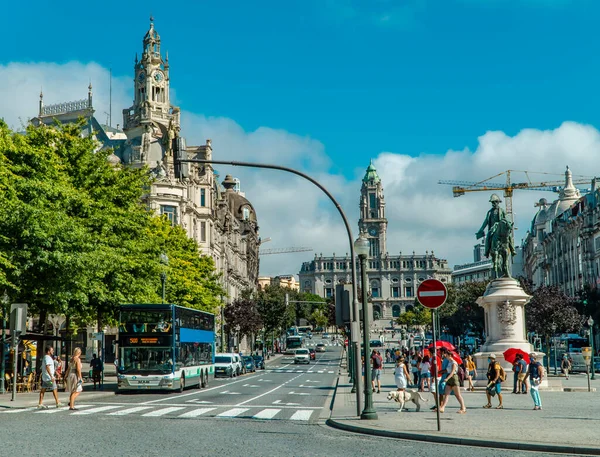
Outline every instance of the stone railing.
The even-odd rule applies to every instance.
[[[42,106],[42,110],[41,115],[51,115],[62,114],[75,111],[84,110],[90,108],[88,98],[80,100],[62,103],[44,106]]]

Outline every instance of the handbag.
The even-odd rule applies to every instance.
[[[490,396],[493,397],[496,395],[496,391],[494,383],[490,383],[486,388],[487,394],[488,392]]]

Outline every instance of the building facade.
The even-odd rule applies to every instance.
[[[360,211],[359,230],[367,235],[370,245],[370,253],[367,260],[367,272],[369,297],[372,304],[374,319],[388,320],[397,317],[415,304],[416,289],[421,282],[429,278],[434,278],[444,282],[450,282],[452,272],[446,260],[436,257],[433,251],[422,254],[402,255],[391,255],[387,250],[387,223],[383,186],[372,162],[367,169],[362,182],[359,205]],[[335,293],[335,285],[342,283],[352,283],[350,256],[325,256],[316,253],[314,259],[303,263],[299,275],[299,285],[301,291],[314,293],[325,298],[333,297]],[[361,270],[357,261],[357,272]]]
[[[596,188],[596,181],[592,181],[592,190],[582,197],[572,182],[571,171],[567,168],[565,175],[565,186],[561,191],[557,200],[550,204],[543,198],[536,205],[539,209],[532,221],[530,230],[527,234],[523,244],[525,276],[533,283],[534,287],[555,285],[559,287],[569,296],[577,296],[585,287],[598,288],[600,283],[600,190]]]
[[[198,146],[188,146],[181,132],[181,110],[170,102],[170,68],[167,53],[164,57],[161,51],[161,39],[151,19],[150,27],[144,37],[141,58],[136,55],[133,70],[134,101],[131,106],[123,110],[123,129],[100,124],[94,116],[92,88],[90,83],[87,99],[45,106],[40,93],[39,114],[30,121],[35,125],[72,122],[85,118],[84,135],[93,135],[98,142],[98,148],[114,148],[109,160],[116,166],[147,167],[155,178],[146,198],[146,203],[153,211],[166,217],[175,225],[179,225],[199,244],[200,254],[213,257],[217,271],[222,273],[222,283],[229,301],[236,300],[245,289],[256,290],[258,283],[260,237],[256,213],[253,206],[240,190],[240,181],[227,174],[222,182],[211,165],[187,164],[182,166],[182,178],[176,178],[173,157],[178,148],[189,159],[211,159],[213,152],[211,139]]]

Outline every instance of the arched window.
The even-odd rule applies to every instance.
[[[372,281],[371,282],[371,296],[374,298],[378,298],[382,295],[380,295],[379,281],[375,280],[374,280]]]
[[[373,308],[373,319],[376,320],[381,319],[382,317],[381,306],[379,305],[374,305]]]
[[[248,221],[250,217],[250,212],[249,208],[245,207],[242,210],[243,216],[243,220]]]
[[[400,305],[396,305],[398,304],[394,305],[393,304],[392,311],[392,316],[395,318],[399,317],[401,312],[401,310]]]

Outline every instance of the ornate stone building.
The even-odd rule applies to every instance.
[[[170,70],[168,56],[161,53],[161,39],[151,19],[150,28],[144,37],[141,58],[136,55],[133,71],[134,98],[132,106],[123,110],[123,130],[99,124],[94,115],[91,83],[87,100],[44,106],[41,93],[38,117],[31,120],[35,125],[59,122],[73,122],[82,117],[86,120],[83,135],[94,135],[101,148],[109,147],[115,150],[109,159],[113,164],[134,167],[148,167],[155,179],[146,197],[148,207],[185,229],[189,237],[194,239],[200,247],[201,254],[208,255],[214,259],[217,271],[222,273],[223,285],[227,292],[227,300],[234,300],[246,289],[256,289],[258,282],[259,258],[259,238],[256,212],[239,188],[239,181],[228,174],[220,185],[218,175],[211,165],[187,164],[183,166],[183,179],[176,179],[173,160],[175,151],[180,148],[187,158],[211,159],[213,151],[210,139],[200,146],[188,146],[180,131],[180,109],[170,103]]]
[[[582,197],[573,184],[571,171],[567,168],[565,175],[565,185],[559,194],[559,198],[550,204],[543,198],[536,205],[539,209],[532,221],[531,226],[523,243],[524,257],[524,271],[526,278],[532,281],[535,287],[543,285],[558,285],[567,295],[576,296],[586,285],[594,288],[598,287],[600,279],[600,194],[593,182],[591,191]]]
[[[450,282],[451,271],[446,260],[437,258],[433,251],[422,254],[403,255],[400,251],[399,255],[390,255],[387,250],[386,236],[388,223],[385,213],[385,205],[383,187],[375,168],[371,162],[362,181],[359,205],[360,209],[359,230],[366,233],[370,243],[370,254],[367,261],[368,288],[373,308],[374,317],[388,321],[393,317],[397,317],[409,307],[414,305],[416,290],[420,282],[428,278],[434,278],[444,282]],[[313,293],[326,298],[334,296],[336,283],[351,283],[351,260],[349,255],[325,257],[320,253],[311,261],[303,263],[299,275],[300,290]],[[359,266],[357,260],[357,273]]]

